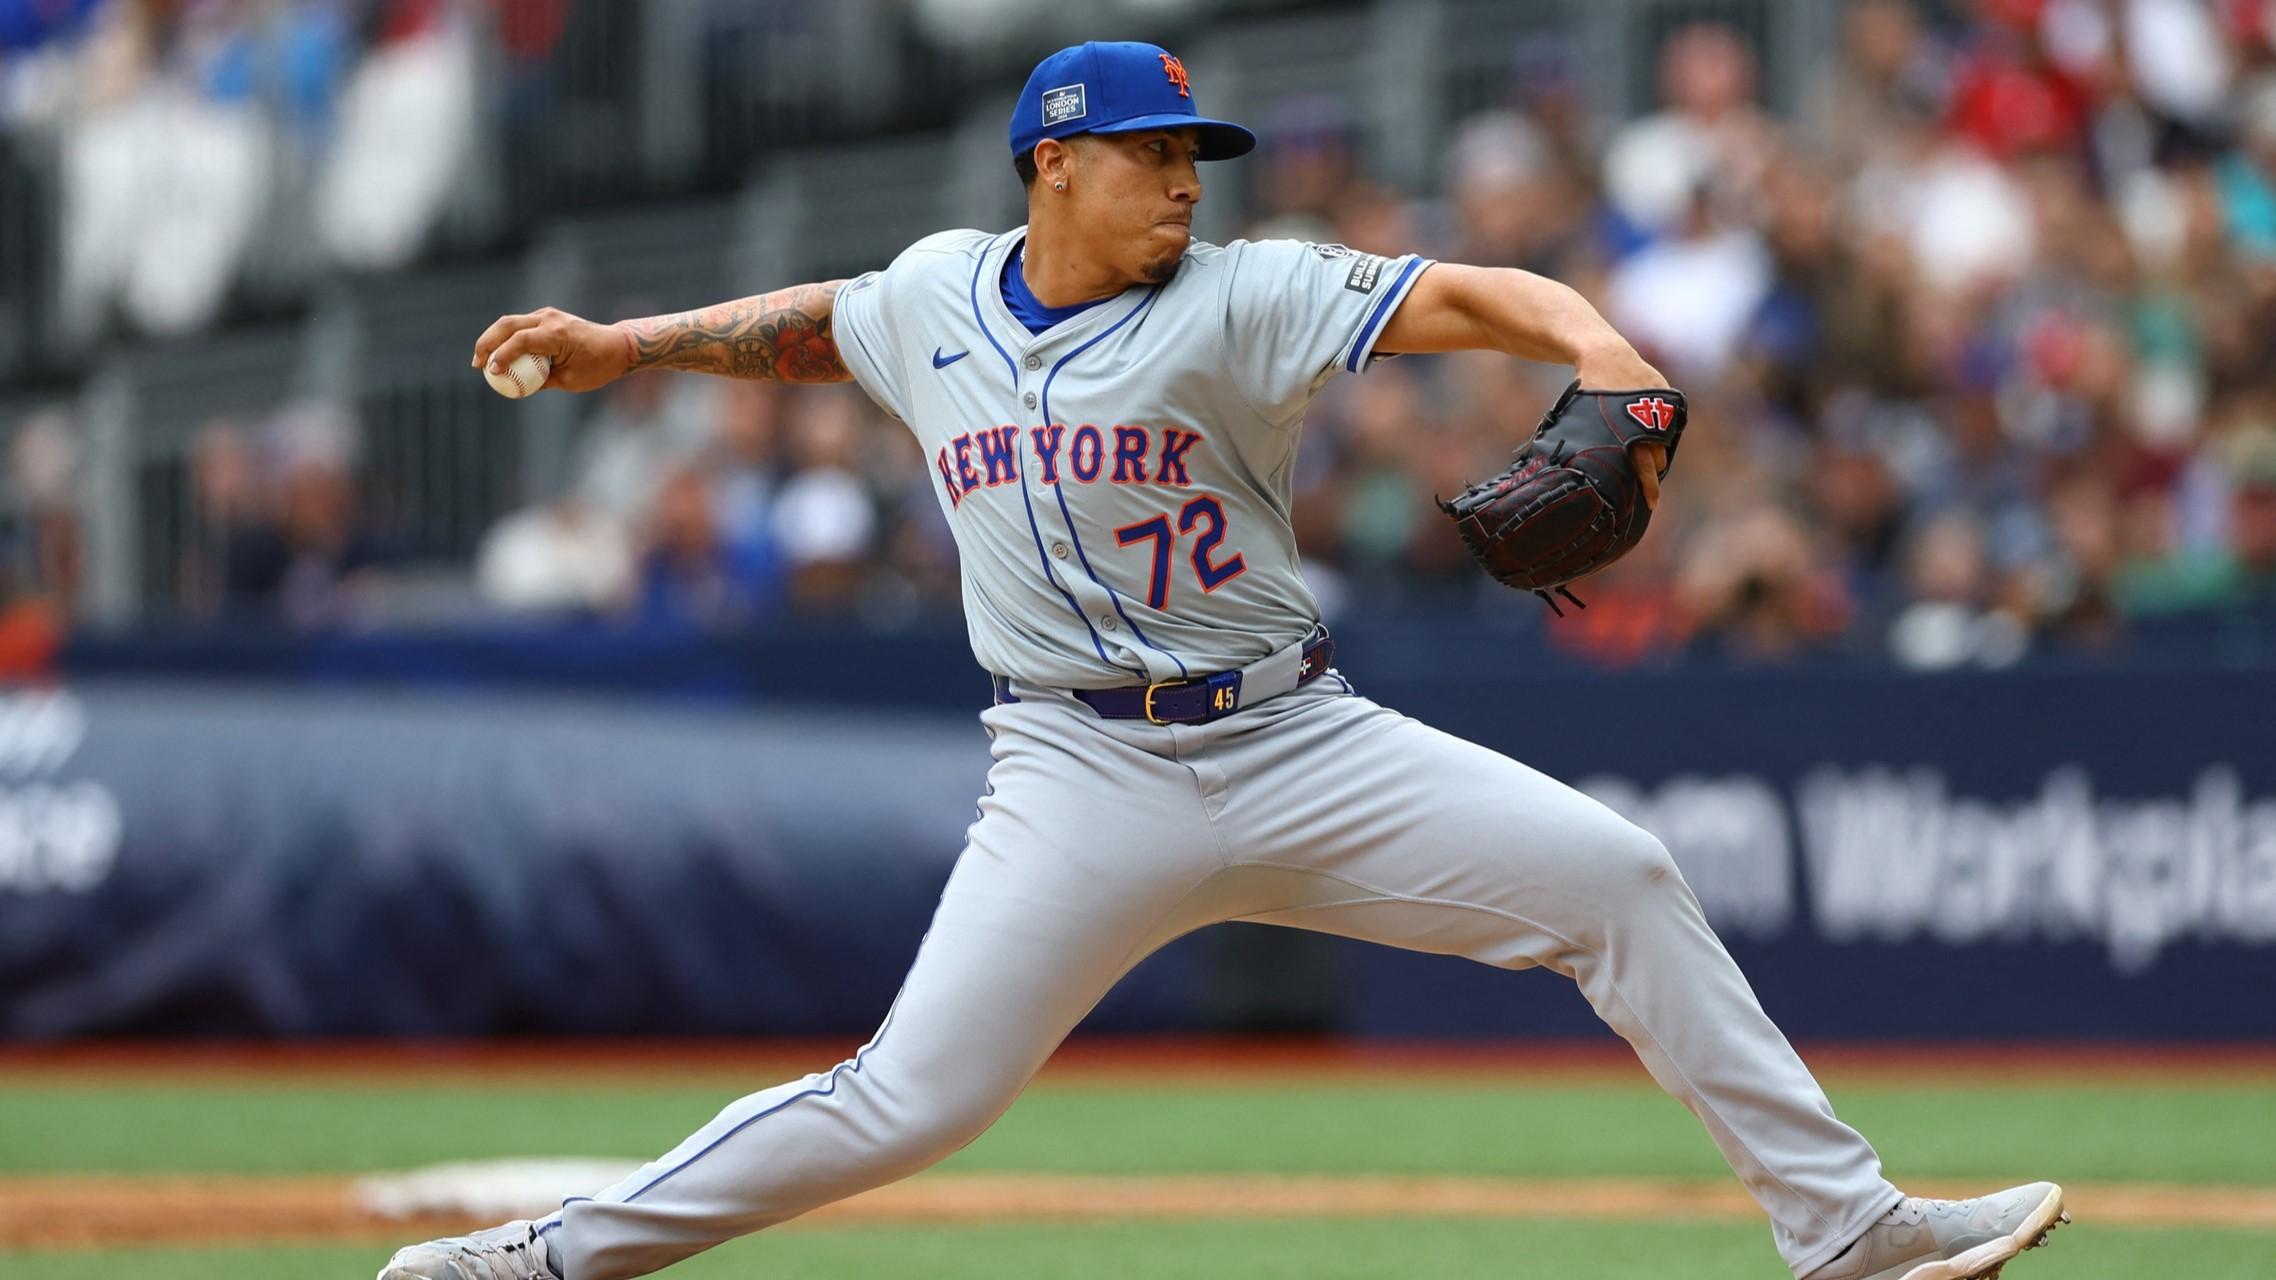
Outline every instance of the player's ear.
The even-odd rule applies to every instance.
[[[1065,140],[1047,138],[1038,142],[1034,152],[1034,159],[1038,174],[1038,185],[1045,189],[1060,192],[1065,192],[1074,165],[1075,149]]]

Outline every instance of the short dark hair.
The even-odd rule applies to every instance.
[[[1030,148],[1027,152],[1015,155],[1013,159],[1013,167],[1021,182],[1024,190],[1031,191],[1039,175],[1034,156],[1034,149]]]

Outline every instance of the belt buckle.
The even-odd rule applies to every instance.
[[[1143,708],[1146,720],[1151,724],[1164,726],[1174,723],[1157,717],[1154,710],[1154,700],[1156,692],[1163,688],[1184,683],[1182,680],[1166,680],[1150,683],[1146,689],[1143,702]]]

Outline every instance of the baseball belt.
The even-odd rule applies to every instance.
[[[1306,684],[1328,670],[1333,660],[1334,642],[1324,626],[1316,628],[1310,637],[1244,667],[1200,677],[1102,689],[1078,689],[1065,691],[1092,708],[1101,718],[1143,720],[1156,724],[1205,724]],[[1018,702],[1009,677],[992,675],[995,700],[998,704]]]

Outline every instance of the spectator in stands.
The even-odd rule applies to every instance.
[[[1854,383],[1886,334],[1887,302],[1861,288],[1863,272],[1850,245],[1845,242],[1837,189],[1828,178],[1797,156],[1786,156],[1767,172],[1764,183],[1764,272],[1760,299],[1738,333],[1734,354],[1752,366],[1749,379],[1772,410],[1798,422],[1815,419],[1833,395]]]
[[[1856,602],[1864,617],[1881,617],[1898,602],[1901,585],[1896,579],[1898,552],[1908,512],[1901,482],[1886,458],[1863,440],[1826,433],[1816,441],[1808,456],[1807,498],[1814,528],[1826,540],[1828,565],[1841,576],[1845,596]]]
[[[2276,618],[2276,425],[2261,424],[2239,431],[2226,442],[2228,495],[2223,542],[2203,551],[2179,553],[2163,561],[2134,565],[2120,578],[2119,589],[2127,610],[2140,616],[2240,609]]]
[[[761,622],[779,606],[783,589],[782,568],[761,543],[737,545],[726,538],[715,513],[711,481],[700,469],[683,464],[668,473],[657,491],[647,525],[634,617],[641,626],[719,630]]]
[[[1409,551],[1424,529],[1424,519],[1433,517],[1413,466],[1418,432],[1429,431],[1430,418],[1418,377],[1395,365],[1378,370],[1349,389],[1348,438],[1337,505],[1341,514],[1333,533],[1333,557],[1357,588],[1394,600],[1409,579]]]
[[[475,8],[431,0],[379,0],[370,10],[377,32],[371,49],[350,75],[339,108],[338,136],[317,185],[316,218],[319,235],[334,262],[363,271],[404,266],[420,251],[453,199],[462,195],[473,172],[479,52],[474,28]]]
[[[1593,111],[1592,96],[1598,85],[1566,34],[1543,31],[1520,40],[1511,59],[1509,94],[1512,106],[1540,130],[1558,164],[1581,185],[1593,191],[1608,123]]]
[[[2045,518],[2054,538],[2051,553],[2028,588],[2040,633],[2057,646],[2075,649],[2108,649],[2123,640],[2117,586],[2124,563],[2124,546],[2118,497],[2103,478],[2086,474],[2057,485],[2046,499]]]
[[[628,528],[636,527],[648,512],[665,477],[705,450],[713,435],[713,401],[721,392],[719,383],[693,375],[659,372],[615,382],[582,428],[576,456],[574,490],[595,512]]]
[[[2265,617],[2276,617],[2276,433],[2268,433],[2240,446],[2239,473],[2230,516],[2228,554],[2229,575],[2223,603],[2250,609]]]
[[[785,401],[780,384],[748,380],[733,380],[720,385],[714,399],[715,424],[706,451],[707,468],[713,476],[715,508],[726,537],[734,543],[771,544],[775,539],[772,523],[776,499],[790,469],[783,444]]]
[[[2276,264],[2276,76],[2261,80],[2240,106],[2239,145],[2219,162],[2219,188],[2223,223],[2229,239],[2238,254],[2262,263]]]
[[[389,547],[363,520],[353,481],[360,432],[340,408],[319,401],[289,403],[255,435],[224,418],[202,427],[191,451],[178,606],[189,619],[322,629],[365,621],[363,597],[373,575],[396,559]]]
[[[1689,615],[1695,620],[1694,652],[1750,664],[1787,661],[1830,650],[1848,622],[1849,605],[1837,577],[1822,561],[1823,548],[1793,515],[1774,506],[1753,506],[1733,520],[1711,527],[1687,563],[1683,590]]]
[[[296,170],[319,160],[331,140],[340,94],[356,53],[348,4],[340,0],[273,0],[270,4],[235,5],[229,22],[209,21],[204,75],[227,100],[258,102],[280,134],[284,161]]]
[[[1755,105],[1754,54],[1734,31],[1720,24],[1702,22],[1677,30],[1661,49],[1661,86],[1665,108],[1659,113],[1628,124],[1613,136],[1604,158],[1604,183],[1613,208],[1630,223],[1649,235],[1670,231],[1691,220],[1703,189],[1715,205],[1743,206],[1772,151],[1776,129]]]
[[[851,388],[835,388],[823,394],[810,393],[791,429],[792,472],[781,488],[773,507],[772,532],[787,571],[790,598],[803,612],[847,612],[858,602],[877,525],[874,501],[861,476],[862,400]]]
[[[149,2],[101,9],[86,52],[85,97],[64,131],[64,319],[81,341],[94,336],[114,303],[144,332],[178,335],[207,327],[218,315],[263,216],[271,188],[273,160],[263,116],[212,54],[227,42],[232,16],[215,6],[173,7]]]
[[[1282,102],[1269,113],[1260,132],[1260,162],[1249,169],[1258,221],[1252,235],[1259,238],[1292,238],[1320,242],[1339,242],[1333,227],[1340,205],[1347,201],[1356,178],[1352,127],[1347,109],[1339,98],[1305,95]]]
[[[1943,669],[1966,665],[2006,665],[2023,656],[2026,635],[2018,620],[1995,609],[1997,590],[1985,549],[1985,530],[1973,514],[1956,508],[1931,517],[1915,531],[1905,552],[1905,574],[1912,602],[1899,613],[1887,631],[1890,653],[1902,665],[1918,669]]]
[[[566,77],[559,54],[575,8],[602,17],[634,12],[630,6],[572,6],[569,0],[491,0],[496,12],[499,64],[495,69],[499,114],[499,146],[495,152],[505,186],[508,217],[517,218],[543,216],[551,171],[569,136],[561,128],[561,83]],[[631,121],[596,121],[594,131],[581,131],[573,140],[589,152],[622,154],[627,140],[604,130],[630,128]]]
[[[571,494],[554,501],[523,508],[500,520],[485,536],[475,558],[476,589],[485,601],[504,610],[571,617],[613,614],[626,604],[632,583],[632,556],[623,528]]]
[[[2176,133],[2208,138],[2222,129],[2224,108],[2233,99],[2233,63],[2211,6],[2199,0],[2129,0],[2115,7],[2114,24],[2089,5],[2072,2],[2052,7],[2075,14],[2069,26],[2080,33],[2073,50],[2055,49],[2052,56],[2076,74],[2091,77],[2107,90],[2117,89],[2116,80],[2137,95],[2159,127],[2170,136]],[[2086,30],[2097,17],[2107,22],[2107,33]],[[2119,48],[2125,50],[2122,75],[2117,64]]]
[[[1718,217],[1706,182],[1701,182],[1692,192],[1685,210],[1666,235],[1615,266],[1608,287],[1608,316],[1648,358],[1685,385],[1711,384],[1735,355],[1771,284],[1771,260],[1753,227],[1725,225]]]
[[[262,610],[278,591],[286,571],[287,553],[260,457],[241,426],[219,419],[201,428],[193,445],[189,465],[188,526],[178,580],[178,606],[187,617],[200,622],[239,617]]]
[[[890,580],[874,585],[863,605],[865,620],[881,626],[905,625],[921,612],[951,616],[961,607],[962,589],[953,534],[940,504],[938,483],[912,437],[897,424],[887,423],[877,429],[885,440],[879,452],[888,464],[872,476],[884,510],[878,542],[883,549]],[[906,462],[890,461],[896,453]]]
[[[30,417],[10,442],[9,473],[15,509],[10,531],[17,568],[16,590],[41,602],[58,618],[69,618],[76,610],[84,581],[84,546],[80,516],[80,453],[78,436],[65,412],[53,409]]]
[[[1975,21],[1969,29],[1970,38],[1955,63],[1948,126],[1952,134],[1992,158],[2009,159],[2031,151],[2076,153],[2088,127],[2092,103],[2091,75],[2099,41],[2065,41],[2066,27],[2048,17],[2082,17],[2092,22],[2091,6],[2052,3],[2048,0],[1974,0]]]
[[[476,583],[484,601],[510,611],[607,614],[631,606],[646,617],[681,618],[677,596],[668,586],[707,557],[690,550],[707,539],[690,531],[713,524],[733,548],[731,563],[773,564],[772,547],[745,545],[769,495],[743,463],[744,454],[770,427],[772,388],[745,382],[716,382],[685,375],[658,373],[619,381],[581,427],[568,490],[511,513],[488,532],[476,559]],[[683,494],[666,503],[662,492],[670,478],[683,473],[710,474],[717,491],[707,497],[699,516]],[[687,621],[711,616],[691,604]]]
[[[81,545],[78,515],[76,434],[63,410],[43,410],[22,423],[11,442],[8,475],[12,512],[0,526],[0,681],[21,681],[49,676],[81,584]]]
[[[1807,111],[1799,122],[1826,161],[1850,172],[1880,155],[1893,140],[1942,117],[1948,85],[1945,64],[1911,0],[1858,0],[1844,15],[1844,35],[1840,57],[1820,70],[1810,88]]]
[[[1543,132],[1527,117],[1510,110],[1474,116],[1456,132],[1446,153],[1448,190],[1455,224],[1456,246],[1448,257],[1483,265],[1513,266],[1554,273],[1562,259],[1591,234],[1592,197]]]
[[[1968,143],[1949,140],[1922,126],[1904,127],[1882,154],[1860,172],[1853,186],[1852,204],[1867,235],[1893,235],[1909,249],[1911,267],[1926,287],[1953,294],[1986,284],[1997,286],[2017,265],[2028,262],[2035,248],[2031,233],[2031,211],[2025,194],[2011,173],[1994,158]]]
[[[285,625],[302,630],[325,629],[364,622],[363,598],[374,571],[384,568],[393,557],[364,519],[352,480],[360,433],[337,407],[311,401],[287,406],[270,425],[279,479],[278,524],[284,550],[284,567],[271,604]]]

